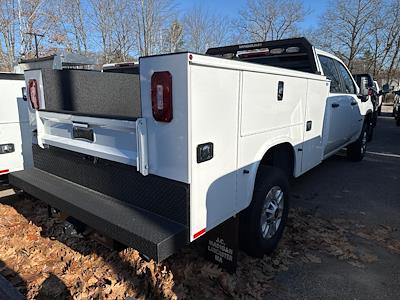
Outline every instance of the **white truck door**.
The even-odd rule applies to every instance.
[[[346,116],[348,117],[347,121],[349,122],[348,129],[349,140],[353,140],[357,139],[361,130],[363,123],[363,117],[361,113],[360,108],[361,101],[362,100],[358,99],[356,90],[355,83],[346,67],[341,63],[339,61],[335,60],[336,65],[343,82],[343,93],[345,93],[347,98],[346,107]]]
[[[302,161],[301,169],[303,173],[309,170],[320,163],[323,158],[323,128],[326,105],[326,101],[329,91],[329,83],[324,81],[308,80],[307,87],[307,95],[306,112],[304,134]]]
[[[348,95],[344,94],[342,90],[342,85],[341,78],[335,65],[334,59],[319,54],[319,59],[325,76],[330,80],[331,80],[330,91],[326,104],[323,135],[325,148],[324,151],[324,155],[328,155],[346,144],[350,137],[351,115],[351,109]]]

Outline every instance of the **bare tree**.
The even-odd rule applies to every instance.
[[[114,24],[113,29],[114,27],[113,36],[113,55],[115,60],[121,61],[125,61],[129,60],[136,44],[135,37],[135,23],[132,18],[133,10],[130,1],[124,0],[118,2],[118,6],[114,8],[113,16]]]
[[[135,35],[138,48],[138,53],[140,56],[144,56],[162,52],[163,46],[163,33],[168,26],[171,19],[174,14],[174,7],[171,0],[132,0],[133,9],[134,9],[132,17],[135,21]]]
[[[34,53],[32,42],[32,36],[25,33],[39,32],[48,36],[55,28],[54,26],[57,22],[57,16],[51,13],[47,2],[43,0],[0,0],[0,41],[4,69],[11,70],[18,57],[22,55],[25,57],[32,57]],[[49,41],[40,37],[39,41],[42,45],[42,50],[49,48]],[[46,45],[42,44],[46,41]]]
[[[99,35],[100,41],[99,43],[101,47],[104,62],[110,62],[112,59],[112,35],[114,28],[114,22],[111,15],[114,10],[115,0],[90,0],[92,8],[93,15],[91,19],[95,28]]]
[[[371,37],[374,30],[371,21],[375,18],[379,5],[380,0],[338,0],[331,1],[325,14],[322,14],[319,31],[319,37],[323,38],[320,43],[324,47],[332,51],[346,61],[347,66],[352,70],[354,61],[363,54],[366,49],[367,43]]]
[[[163,52],[169,53],[173,52],[177,52],[183,49],[183,27],[181,23],[177,20],[174,20],[171,25],[169,29],[167,29],[165,34],[164,41],[164,48]]]
[[[188,50],[201,53],[205,52],[210,47],[221,45],[228,40],[229,30],[229,22],[226,17],[222,17],[216,14],[212,14],[207,10],[200,6],[195,6],[185,14],[183,18],[185,42],[185,46]]]
[[[0,45],[0,51],[2,66],[3,69],[10,71],[16,59],[16,44],[18,32],[17,28],[18,24],[17,22],[18,20],[17,15],[18,17],[17,3],[13,0],[2,0],[0,3],[0,32],[1,36]]]
[[[377,33],[377,37],[381,42],[382,45],[381,50],[381,55],[377,57],[379,59],[378,64],[378,71],[382,71],[382,69],[386,68],[386,80],[389,82],[392,76],[396,71],[399,67],[400,59],[400,6],[400,0],[392,0],[387,3],[385,12],[382,17],[384,24],[380,33]]]
[[[297,35],[299,25],[310,12],[309,10],[305,8],[303,2],[299,0],[248,0],[245,6],[239,13],[240,17],[235,23],[247,41],[260,41],[281,39],[287,37],[291,37]]]
[[[86,9],[82,6],[86,3],[81,0],[59,0],[58,7],[58,12],[61,17],[60,32],[59,34],[65,37],[64,44],[68,50],[73,50],[81,54],[87,54],[89,47],[88,43],[87,20],[87,16],[86,10],[89,8],[86,4]]]
[[[53,41],[57,43],[58,28],[59,16],[54,12],[50,2],[43,0],[18,0],[19,20],[19,29],[21,38],[20,43],[20,54],[27,58],[33,57],[35,52],[33,44],[33,35],[26,35],[26,33],[39,33],[43,35],[43,37],[39,37],[40,48],[41,54],[46,54],[51,46]]]

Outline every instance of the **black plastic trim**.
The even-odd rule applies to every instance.
[[[4,79],[9,80],[24,80],[24,76],[23,74],[9,73],[0,73],[0,80]]]

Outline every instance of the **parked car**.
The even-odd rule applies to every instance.
[[[11,172],[23,170],[26,167],[32,167],[32,161],[31,146],[32,142],[30,125],[29,124],[28,109],[23,96],[23,90],[25,86],[24,76],[22,74],[6,73],[0,73],[0,88],[1,92],[0,101],[0,175],[5,175]]]
[[[381,96],[378,92],[374,86],[374,80],[371,74],[363,73],[361,74],[354,74],[353,76],[356,82],[360,89],[361,94],[370,98],[373,104],[374,108],[373,114],[368,127],[368,139],[367,137],[368,142],[372,141],[373,137],[374,128],[376,127],[377,121],[378,116],[381,109]]]
[[[206,55],[191,53],[178,53],[140,58],[139,74],[44,69],[26,71],[25,79],[29,89],[29,111],[37,133],[33,147],[34,168],[15,173],[10,177],[13,185],[120,242],[135,248],[146,257],[160,261],[232,218],[239,219],[239,230],[229,234],[239,235],[244,249],[251,255],[260,256],[275,250],[287,221],[290,196],[289,178],[300,176],[343,148],[347,148],[347,157],[354,162],[362,160],[366,151],[367,132],[374,108],[370,98],[359,95],[359,88],[343,62],[332,54],[316,49],[304,38],[236,45],[209,49]],[[222,248],[215,253],[225,257]]]
[[[374,80],[373,88],[376,92],[378,97],[378,101],[377,106],[378,104],[378,115],[381,115],[381,112],[383,100],[383,89],[382,91],[377,81]]]
[[[396,92],[392,92],[395,94],[393,108],[393,117],[394,117],[396,121],[396,125],[399,126],[400,126],[400,91],[394,91]]]

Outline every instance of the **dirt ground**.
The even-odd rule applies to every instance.
[[[48,218],[47,208],[43,202],[22,195],[18,196],[7,186],[0,187],[0,273],[29,299],[192,299],[289,299],[322,299],[330,298],[395,299],[400,297],[400,128],[396,128],[393,119],[385,115],[380,118],[374,141],[370,144],[369,153],[363,162],[353,164],[339,154],[293,182],[292,201],[289,223],[279,248],[272,256],[256,259],[240,253],[238,263],[238,269],[235,275],[229,275],[202,258],[200,246],[194,243],[160,264],[144,261],[134,249],[112,251],[84,235],[78,234],[68,224],[56,218]]]

